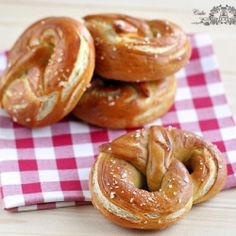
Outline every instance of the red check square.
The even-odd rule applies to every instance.
[[[19,139],[15,140],[16,146],[16,148],[22,149],[29,148],[34,148],[34,146],[33,139],[31,138],[26,138],[24,139]]]
[[[61,184],[61,189],[64,191],[70,191],[81,190],[81,185],[80,181],[62,181]]]
[[[197,108],[212,107],[212,102],[210,97],[205,97],[201,98],[197,98],[193,99],[194,106],[195,106],[197,110]]]
[[[234,171],[232,165],[227,165],[227,174],[229,175],[233,175],[234,173]]]
[[[52,137],[53,141],[53,145],[56,146],[63,146],[72,145],[72,139],[70,134],[65,134],[61,135],[57,135]]]
[[[199,57],[198,48],[192,48],[191,60],[198,59]]]
[[[19,166],[19,170],[22,171],[33,171],[38,170],[37,161],[35,160],[19,160],[18,162]]]
[[[219,142],[214,142],[214,143],[222,152],[226,152],[226,150],[225,143],[221,141],[217,141]]]
[[[57,167],[59,170],[68,169],[76,169],[77,167],[76,163],[75,158],[64,158],[62,159],[58,159],[56,160],[57,166]]]
[[[22,186],[22,190],[24,194],[36,193],[40,193],[42,190],[41,191],[41,187],[40,183],[30,183],[28,184],[23,184]]]
[[[205,120],[199,121],[199,124],[202,131],[209,130],[215,130],[219,128],[219,127],[218,123],[216,119],[211,119],[209,120]]]
[[[90,133],[91,139],[91,140],[93,143],[100,142],[106,142],[108,139],[108,134],[103,132],[104,131],[93,131]]]
[[[198,86],[205,85],[206,83],[204,74],[200,73],[199,74],[195,74],[195,75],[188,76],[188,83],[190,87],[193,86]]]

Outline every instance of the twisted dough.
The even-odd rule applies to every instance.
[[[87,122],[98,126],[110,128],[124,128],[139,127],[157,118],[166,113],[172,104],[176,93],[176,78],[172,76],[162,80],[149,82],[136,83],[115,81],[113,80],[105,80],[96,75],[91,82],[91,87],[88,88],[80,100],[73,112],[75,116]]]
[[[137,82],[138,81],[148,81],[162,79],[173,74],[186,64],[190,56],[191,50],[189,39],[180,27],[168,21],[160,20],[143,20],[124,15],[116,14],[101,14],[99,15],[90,15],[84,17],[87,26],[95,41],[96,55],[96,73],[97,73],[105,78],[111,79]]]
[[[29,27],[20,37],[10,51],[8,65],[0,82],[0,103],[2,106],[16,122],[29,127],[41,126],[51,124],[59,120],[69,113],[74,108],[85,89],[91,78],[93,73],[95,56],[93,40],[86,28],[80,23],[73,19],[66,17],[53,17],[40,20]]]
[[[191,133],[172,128],[165,128],[158,126],[154,126],[146,130],[140,130],[123,135],[112,142],[101,146],[99,155],[92,169],[90,177],[90,188],[92,195],[92,202],[107,218],[120,225],[126,227],[148,229],[160,229],[168,226],[176,221],[189,211],[193,204],[202,202],[213,196],[222,189],[226,176],[226,166],[223,160],[223,157],[216,147],[197,136]]]

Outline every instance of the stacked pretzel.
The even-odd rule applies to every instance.
[[[61,119],[72,111],[75,116],[89,123],[99,126],[111,128],[119,128],[138,127],[159,117],[165,113],[173,103],[176,91],[176,80],[174,73],[187,63],[192,48],[185,33],[176,25],[168,21],[154,20],[149,21],[118,14],[89,15],[85,17],[85,25],[73,19],[66,17],[53,17],[40,20],[29,27],[20,37],[10,51],[8,61],[8,66],[0,81],[0,104],[9,114],[15,122],[28,127],[35,127],[49,125]],[[94,69],[95,63],[95,74],[90,84]]]
[[[149,21],[118,14],[103,14],[101,15],[91,15],[85,17],[85,23],[95,41],[96,57],[95,75],[91,83],[91,87],[86,91],[73,112],[75,116],[89,123],[103,127],[116,128],[120,128],[139,127],[165,114],[173,103],[176,91],[176,79],[174,75],[179,69],[185,65],[189,58],[191,50],[189,41],[185,33],[176,25],[168,21],[156,20]]]

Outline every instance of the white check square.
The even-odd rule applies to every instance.
[[[212,41],[209,34],[202,33],[198,33],[200,34],[195,35],[194,40],[195,38],[196,46],[200,48],[206,46],[211,45],[212,43]]]
[[[223,140],[227,140],[236,139],[236,126],[232,127],[223,128],[219,131],[221,131],[221,133]]]
[[[35,148],[35,155],[38,160],[48,160],[55,159],[55,153],[53,148],[51,147],[47,148]]]
[[[21,177],[20,172],[2,172],[0,173],[1,179],[1,184],[2,186],[13,185],[20,185],[21,183]]]
[[[18,158],[17,150],[14,148],[15,149],[11,148],[0,148],[0,155],[1,161],[17,160]]]
[[[51,192],[42,192],[43,198],[44,198],[44,202],[52,202],[59,201],[63,201],[64,199],[63,193],[60,191],[53,191]]]
[[[187,100],[191,99],[192,97],[190,89],[186,87],[182,87],[184,88],[178,88],[177,91],[176,97],[176,101]]]
[[[183,111],[179,110],[181,111],[177,111],[177,115],[178,117],[179,123],[184,122],[197,122],[198,120],[197,114],[195,110],[181,110]]]
[[[89,133],[89,126],[83,123],[79,122],[75,122],[71,121],[70,124],[70,130],[71,134],[76,134],[85,133]]]
[[[73,146],[75,157],[79,157],[90,156],[94,155],[93,147],[92,143],[89,143],[85,144],[79,144],[73,145]]]
[[[48,125],[47,127],[44,127],[32,129],[32,135],[34,138],[47,137],[51,137],[52,135],[51,129]]]
[[[183,68],[176,73],[176,77],[179,79],[184,78],[186,78],[186,70]]]
[[[205,73],[210,71],[217,70],[219,66],[218,67],[218,63],[215,55],[209,55],[211,56],[206,56],[201,58],[200,60],[202,68]]]
[[[4,200],[4,207],[7,208],[11,208],[15,207],[24,206],[25,204],[25,200],[23,195],[19,194],[15,195],[13,195],[5,196],[3,200]]]
[[[217,118],[220,119],[218,118],[231,117],[232,115],[232,114],[230,110],[228,105],[224,104],[222,105],[218,105],[214,107],[214,111]]]
[[[78,173],[80,181],[81,180],[88,180],[89,178],[90,168],[80,168],[79,170],[78,168]]]
[[[53,181],[59,182],[60,180],[59,174],[57,170],[40,170],[38,171],[40,182],[55,182]]]
[[[83,196],[84,194],[85,201],[91,201],[91,192],[89,191],[85,191],[87,190],[83,191]]]
[[[209,84],[207,87],[209,94],[212,96],[222,95],[225,94],[224,87],[222,83],[215,83],[213,84]]]
[[[13,140],[15,140],[15,134],[14,129],[10,128],[6,128],[5,130],[4,128],[4,132],[1,132],[0,135],[0,139]]]
[[[236,150],[232,151],[228,151],[227,154],[228,158],[230,163],[235,163],[236,161]]]

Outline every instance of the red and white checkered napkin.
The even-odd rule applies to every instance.
[[[88,179],[90,169],[98,152],[98,146],[127,132],[127,130],[114,131],[95,127],[79,122],[72,117],[68,117],[62,121],[52,126],[38,129],[30,129],[24,128],[12,122],[3,110],[0,110],[0,170],[1,190],[4,208],[8,210],[15,210],[19,211],[52,208],[80,204],[90,201],[90,193],[88,187]],[[221,81],[216,58],[213,52],[212,43],[207,33],[199,33],[190,36],[193,47],[192,55],[190,63],[178,73],[178,90],[175,104],[165,116],[151,124],[171,125],[183,129],[192,131],[217,145],[224,154],[228,165],[228,178],[224,189],[236,186],[236,127],[226,99],[223,85]],[[6,66],[6,54],[0,54],[0,70]]]

